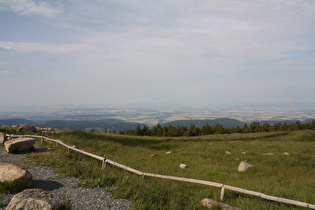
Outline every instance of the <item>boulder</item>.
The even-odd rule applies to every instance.
[[[20,126],[19,124],[18,131],[18,132],[30,134],[36,133],[36,127],[34,126],[29,125],[25,124],[21,124]]]
[[[61,209],[64,207],[60,198],[50,192],[47,192],[43,190],[39,189],[27,189],[13,196],[11,200],[6,209],[7,210],[15,210],[19,209],[28,210],[56,210]]]
[[[239,164],[238,171],[240,172],[244,172],[248,170],[249,170],[249,169],[254,167],[255,166],[251,164],[246,162],[247,161],[243,161]]]
[[[5,142],[4,144],[5,148],[6,151],[10,153],[20,152],[29,151],[33,149],[34,149],[35,140],[32,138],[16,138],[18,139],[13,139]]]
[[[6,140],[7,142],[7,137],[5,133],[1,132],[0,133],[0,143],[3,144]]]
[[[188,166],[187,165],[182,163],[178,166],[182,169],[184,169]]]
[[[240,208],[235,207],[219,202],[216,201],[208,198],[205,198],[201,200],[201,202],[202,206],[206,207],[210,209],[214,209],[227,210],[240,210]]]
[[[30,187],[31,187],[33,183],[33,179],[31,174],[28,171],[21,168],[13,164],[5,163],[0,163],[0,183],[9,182],[7,183],[17,182],[25,187],[25,188]]]
[[[231,152],[229,151],[225,151],[225,154],[230,155],[231,155]]]

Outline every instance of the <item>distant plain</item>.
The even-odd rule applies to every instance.
[[[133,105],[115,106],[49,106],[17,108],[0,108],[0,119],[4,119],[21,118],[41,122],[39,121],[56,120],[96,120],[113,118],[129,122],[144,123],[148,125],[155,125],[159,123],[165,123],[177,120],[206,119],[231,118],[245,122],[260,121],[302,120],[315,119],[315,106],[205,106],[201,107],[167,106],[163,107],[153,106],[137,106]]]

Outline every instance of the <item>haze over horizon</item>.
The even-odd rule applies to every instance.
[[[315,102],[315,1],[307,0],[288,0],[284,1],[264,0],[253,1],[213,0],[150,1],[102,0],[91,1],[75,0],[0,0],[0,94],[2,98],[0,107],[57,105],[130,104],[162,104],[184,105],[182,106],[203,105],[309,105],[314,106]]]

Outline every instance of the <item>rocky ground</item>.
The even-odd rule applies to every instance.
[[[23,160],[26,154],[13,154],[5,152],[3,146],[0,146],[0,163],[12,163],[17,165],[25,169],[25,168],[32,174],[34,181],[34,188],[42,189],[57,194],[62,199],[66,201],[71,207],[71,209],[78,209],[83,210],[92,209],[97,210],[112,209],[110,210],[119,209],[127,209],[132,206],[132,202],[125,199],[113,199],[110,193],[106,192],[103,188],[89,188],[77,187],[79,180],[74,177],[69,177],[63,178],[57,174],[55,174],[53,169],[49,167],[43,166],[33,166],[29,164],[25,164]],[[14,194],[0,194],[0,203],[8,204],[13,195]],[[35,152],[44,152],[44,148],[37,148]],[[2,207],[0,210],[4,210],[6,207]]]

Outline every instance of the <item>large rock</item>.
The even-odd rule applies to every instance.
[[[25,188],[30,187],[31,187],[33,183],[33,179],[31,174],[28,171],[21,168],[13,164],[5,163],[0,163],[0,183],[8,182],[9,183],[16,182],[19,184],[23,185]]]
[[[5,148],[6,151],[10,153],[20,152],[29,151],[34,149],[35,140],[32,138],[19,138],[11,140],[5,142],[4,144]]]
[[[21,124],[20,126],[19,124],[18,131],[18,132],[30,134],[33,134],[37,132],[35,131],[37,131],[35,126],[33,126],[25,124]]]
[[[205,198],[201,200],[201,204],[205,207],[210,208],[208,209],[212,209],[229,210],[240,210],[240,208],[235,207],[219,202],[216,201],[208,198]]]
[[[6,209],[7,210],[16,210],[20,209],[27,210],[56,210],[61,209],[64,207],[60,198],[51,193],[44,191],[40,189],[27,189],[13,196],[11,200]]]
[[[0,133],[0,143],[3,144],[6,140],[7,142],[7,138],[5,133],[1,132]]]
[[[238,171],[240,172],[244,172],[248,170],[249,170],[249,169],[254,167],[255,166],[251,164],[246,162],[247,161],[243,161],[239,164]]]

